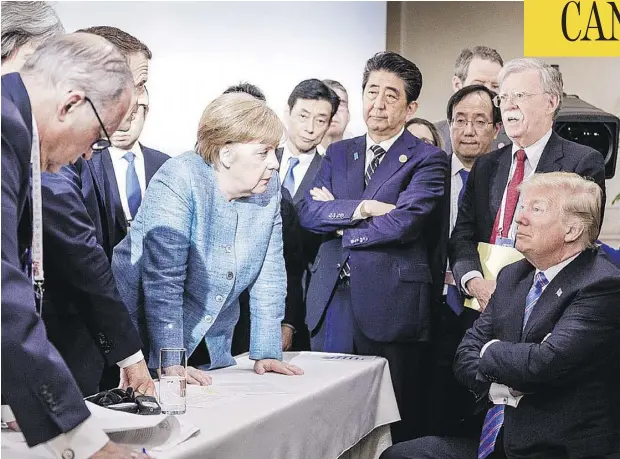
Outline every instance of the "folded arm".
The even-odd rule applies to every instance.
[[[416,239],[424,229],[427,222],[433,210],[440,202],[445,190],[445,179],[448,168],[448,162],[444,153],[439,151],[429,155],[422,161],[407,187],[400,193],[394,209],[383,215],[370,218],[361,222],[353,228],[345,229],[343,235],[343,247],[362,248],[394,242],[406,243]]]
[[[590,371],[594,366],[601,365],[610,355],[610,349],[619,349],[620,342],[620,278],[607,278],[580,291],[554,327],[550,335],[541,343],[519,343],[497,342],[488,348],[481,360],[479,368],[480,374],[525,393],[529,393],[570,384],[576,379]]]
[[[301,226],[312,232],[319,233],[329,233],[344,228],[350,227],[355,225],[359,222],[351,219],[361,200],[337,199],[329,201],[314,201],[309,191],[300,202],[296,206]],[[333,194],[332,178],[332,163],[331,157],[328,153],[320,163],[320,166],[311,188],[320,188],[325,187],[329,192]]]

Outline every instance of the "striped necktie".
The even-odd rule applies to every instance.
[[[374,145],[370,147],[370,149],[374,155],[372,159],[365,172],[365,186],[367,187],[372,177],[380,163],[386,152],[380,145]],[[346,277],[350,277],[350,265],[348,259],[344,263],[343,267],[339,275],[341,279]]]

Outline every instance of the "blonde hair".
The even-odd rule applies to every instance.
[[[560,205],[563,221],[566,222],[567,218],[577,217],[583,226],[582,242],[584,243],[584,248],[594,248],[600,230],[602,197],[602,190],[598,184],[575,173],[563,172],[536,173],[530,179],[523,183],[519,188],[522,193],[531,190],[544,190],[552,194],[552,200]]]
[[[276,114],[263,102],[249,95],[241,93],[230,93],[221,95],[210,103],[204,110],[200,120],[198,131],[196,149],[207,163],[219,165],[219,154],[222,147],[227,144],[256,142],[276,148],[284,135],[284,127]]]

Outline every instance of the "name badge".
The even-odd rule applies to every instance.
[[[496,245],[504,247],[509,247],[514,248],[515,243],[513,239],[501,237],[497,237],[495,242],[495,246]]]

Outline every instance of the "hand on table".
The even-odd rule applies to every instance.
[[[290,364],[274,359],[263,359],[261,360],[257,360],[254,365],[254,370],[257,374],[262,375],[268,372],[273,372],[282,374],[287,375],[301,375],[304,373],[302,369],[294,365]]]
[[[132,387],[135,393],[154,396],[155,394],[155,385],[150,375],[148,368],[144,359],[134,364],[121,369],[120,388],[125,389],[130,386]]]
[[[210,375],[205,371],[198,369],[194,367],[188,366],[186,374],[187,383],[190,384],[205,386],[212,384],[212,379]],[[166,375],[171,376],[175,375],[182,376],[183,374],[183,366],[172,366],[166,368]],[[160,370],[158,369],[157,371],[160,378],[161,378]]]
[[[128,448],[109,441],[104,447],[91,456],[92,459],[147,459],[151,457],[146,454],[134,451]]]

